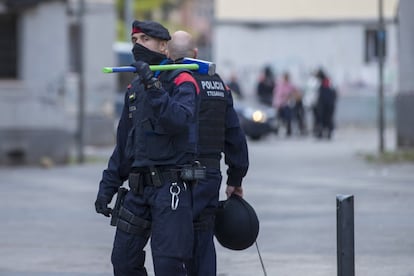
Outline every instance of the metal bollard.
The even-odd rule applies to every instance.
[[[353,195],[337,195],[336,199],[337,209],[337,276],[355,276],[355,266],[354,243],[354,199]]]

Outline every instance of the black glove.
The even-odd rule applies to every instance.
[[[130,65],[136,68],[136,73],[141,77],[142,81],[145,85],[148,85],[152,83],[153,81],[153,73],[150,68],[148,64],[142,61],[137,61]]]
[[[106,199],[102,198],[97,198],[97,200],[95,202],[95,206],[96,212],[102,214],[107,217],[110,217],[110,215],[112,211],[112,209],[108,207],[108,203]]]

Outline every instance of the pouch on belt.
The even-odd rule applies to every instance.
[[[135,195],[141,195],[143,194],[144,186],[142,174],[142,173],[137,172],[139,173],[130,173],[128,179],[128,183],[131,190]]]

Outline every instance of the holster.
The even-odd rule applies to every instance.
[[[119,187],[118,190],[115,204],[113,209],[111,215],[110,225],[115,226],[117,225],[117,223],[119,216],[119,211],[123,203],[124,198],[128,191],[129,190],[123,187]]]

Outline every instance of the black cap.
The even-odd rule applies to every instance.
[[[169,32],[165,27],[158,23],[153,21],[141,21],[135,20],[132,25],[132,34],[137,33],[144,33],[149,36],[167,41],[171,39]]]

